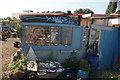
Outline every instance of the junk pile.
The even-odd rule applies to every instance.
[[[38,66],[36,62],[34,61],[27,61],[27,70],[32,71],[37,71]]]
[[[62,72],[63,72],[64,69],[62,68],[60,63],[58,62],[50,62],[52,61],[44,63],[40,62],[38,64],[39,68],[38,71],[38,75],[43,75],[49,73]]]
[[[25,71],[19,70],[15,69],[17,70],[12,70],[8,75],[9,78],[14,79],[20,78],[24,78],[26,75]]]
[[[50,62],[52,61],[48,62],[34,61],[27,61],[27,70],[30,71],[37,71],[37,75],[44,75],[50,73],[63,72],[64,69],[62,68],[60,63],[58,62]]]
[[[78,69],[72,68],[67,68],[65,69],[62,67],[60,62],[48,61],[44,62],[41,60],[37,59],[36,55],[35,54],[35,53],[31,47],[30,50],[28,52],[28,56],[26,57],[20,57],[19,52],[19,51],[15,54],[12,60],[10,65],[8,67],[9,70],[11,70],[8,75],[9,75],[9,78],[42,78],[40,79],[45,78],[52,78],[59,79],[57,78],[62,79],[75,80],[79,78],[83,78],[84,79],[88,78],[88,72]]]
[[[62,71],[65,69],[62,68],[60,63],[58,62],[54,62],[50,61],[44,62],[41,60],[37,59],[37,57],[32,47],[31,46],[28,52],[27,68],[27,69],[30,73],[30,77],[32,74],[32,76],[36,76],[37,74],[37,76],[46,75],[52,73],[64,72]]]
[[[69,79],[70,77],[70,80],[75,80],[80,78],[85,79],[89,78],[88,77],[88,73],[85,71],[79,69],[73,68],[68,68],[64,70],[64,73],[65,77]]]
[[[61,80],[61,78],[64,79],[69,79],[69,78],[73,80],[79,78],[84,78],[84,79],[88,78],[88,73],[85,71],[78,69],[72,68],[68,68],[64,69],[61,65],[60,62],[48,61],[44,62],[46,61],[42,62],[44,61],[37,59],[36,55],[33,49],[32,48],[31,46],[28,52],[28,57],[27,66],[27,70],[31,72],[29,76],[31,76],[31,75],[35,77],[38,76],[36,77],[43,78],[58,78],[58,76]]]

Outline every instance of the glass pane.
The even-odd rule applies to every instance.
[[[95,40],[96,41],[98,42],[99,41],[100,31],[99,29],[92,29],[91,36],[90,44],[93,44]]]
[[[43,46],[71,46],[72,40],[72,27],[65,27],[67,28],[63,27],[58,27],[44,26],[27,26],[25,27],[26,29],[26,45],[30,45]]]

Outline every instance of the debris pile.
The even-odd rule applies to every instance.
[[[15,69],[17,70],[12,70],[9,75],[10,78],[16,78],[14,79],[19,78],[24,78],[26,74],[25,71],[19,70]]]

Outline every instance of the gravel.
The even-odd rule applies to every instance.
[[[8,66],[12,58],[12,57],[17,51],[19,48],[16,48],[13,46],[13,43],[14,41],[20,41],[20,39],[19,38],[8,38],[8,39],[6,39],[5,41],[0,41],[0,61],[2,65],[0,65],[0,69],[2,69],[0,70],[0,74],[2,73],[2,76],[4,75],[4,72],[6,72],[7,71],[7,66]],[[1,76],[1,75],[0,75]],[[1,77],[0,78],[1,78]]]

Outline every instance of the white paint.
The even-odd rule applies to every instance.
[[[58,18],[60,17],[57,17],[53,18],[53,21],[56,23],[63,23],[61,19]]]
[[[95,25],[102,25],[107,26],[108,20],[109,19],[95,19],[94,22]]]
[[[28,52],[28,60],[31,61],[36,61],[36,57],[35,53],[32,48],[31,46]]]
[[[94,22],[95,25],[107,26],[111,26],[110,27],[114,25],[112,24],[120,24],[120,16],[119,18],[109,19],[95,19]]]
[[[118,7],[117,5],[119,11],[120,9],[120,0],[118,2]]]
[[[114,24],[120,24],[120,18],[117,18],[113,19],[109,19],[109,21],[108,26],[112,26]]]
[[[93,15],[90,13],[88,14],[82,15],[83,18],[91,17]]]
[[[56,34],[57,36],[58,32],[51,32],[51,41],[53,41],[51,42],[56,41]]]

